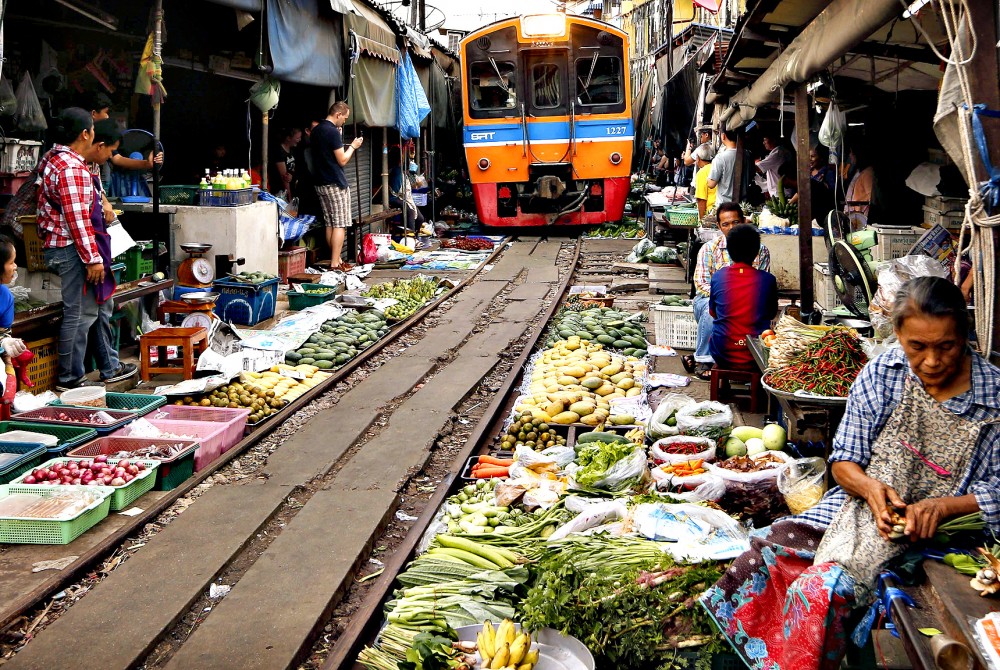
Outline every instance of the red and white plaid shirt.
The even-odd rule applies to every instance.
[[[95,195],[91,174],[82,156],[66,146],[56,145],[47,155],[38,197],[38,227],[44,234],[44,248],[62,248],[74,243],[81,259],[85,265],[101,262],[90,217]],[[51,203],[58,203],[61,213]]]

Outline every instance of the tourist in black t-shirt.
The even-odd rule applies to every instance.
[[[315,188],[321,207],[326,228],[326,238],[332,252],[331,269],[338,269],[342,263],[341,255],[347,228],[352,225],[350,190],[343,168],[362,144],[363,138],[357,137],[345,148],[342,137],[342,127],[349,117],[350,109],[344,101],[338,101],[330,108],[327,117],[313,129],[310,137]]]
[[[290,202],[293,197],[293,181],[296,171],[296,158],[293,151],[302,139],[302,132],[295,128],[283,129],[281,136],[281,143],[272,150],[269,163],[268,187],[271,193],[278,194],[284,191],[286,200]]]

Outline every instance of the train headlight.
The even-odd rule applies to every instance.
[[[484,157],[479,160],[477,164],[480,170],[486,171],[491,165],[490,160]]]
[[[620,164],[622,160],[622,155],[618,152],[612,152],[609,157],[610,162],[614,165]]]

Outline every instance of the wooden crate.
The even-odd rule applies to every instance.
[[[690,283],[686,280],[684,267],[668,265],[648,264],[648,270],[649,292],[668,293],[677,293],[686,294],[690,289]]]

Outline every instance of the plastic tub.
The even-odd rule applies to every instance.
[[[108,514],[114,489],[107,487],[69,487],[14,485],[0,485],[0,499],[17,494],[27,494],[42,497],[50,497],[62,489],[72,488],[77,489],[84,488],[102,493],[104,497],[96,501],[74,518],[67,520],[44,519],[0,516],[0,543],[23,544],[47,544],[64,545],[69,543],[105,518]]]
[[[241,409],[206,407],[199,407],[176,405],[167,405],[150,414],[145,418],[174,421],[191,422],[207,422],[213,424],[225,424],[225,431],[220,454],[224,453],[233,447],[242,439],[250,413],[250,409]]]
[[[226,425],[219,423],[210,423],[194,421],[179,421],[150,418],[148,422],[165,433],[182,436],[178,439],[196,439],[200,444],[194,455],[194,471],[198,472],[218,458],[223,452],[223,446],[225,439]],[[112,435],[112,437],[129,437],[124,429]]]
[[[153,438],[108,436],[90,442],[69,452],[67,456],[77,458],[91,458],[98,455],[109,455],[124,452],[133,452],[147,447],[161,445],[167,443],[188,445],[180,453],[168,459],[162,459],[152,456],[143,455],[139,458],[159,461],[160,465],[157,470],[155,490],[164,491],[172,490],[194,474],[195,451],[200,447],[199,441],[193,440]]]
[[[60,403],[64,405],[94,407],[106,407],[106,389],[103,387],[81,387],[62,392],[59,397]]]
[[[146,459],[134,459],[146,465],[146,469],[139,473],[129,482],[121,486],[108,486],[113,492],[110,510],[115,511],[122,510],[147,492],[151,490],[156,480],[156,470],[159,465],[159,461]],[[65,457],[48,460],[37,467],[42,468],[48,468],[55,465],[63,464],[76,459]],[[16,479],[12,485],[34,488],[57,489],[66,485],[53,486],[38,484],[26,484]],[[109,458],[107,464],[112,465],[123,459]],[[18,479],[23,479],[26,474]]]
[[[46,444],[48,449],[48,456],[52,457],[60,455],[67,450],[71,449],[97,437],[97,431],[91,428],[42,423],[15,421],[0,421],[0,442],[13,433],[18,438],[13,441],[34,442],[41,442]],[[50,436],[55,439],[55,444],[49,440],[43,440],[44,436]],[[28,438],[25,433],[32,436]],[[33,437],[38,435],[42,437]]]

